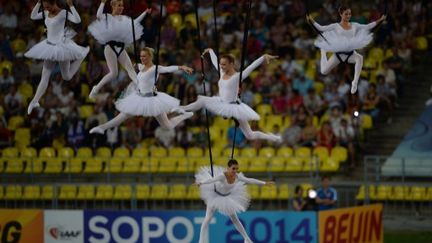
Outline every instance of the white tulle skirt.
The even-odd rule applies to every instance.
[[[61,42],[57,43],[51,43],[46,39],[33,46],[32,48],[25,53],[25,57],[35,59],[55,61],[69,61],[83,59],[86,57],[89,51],[89,47],[83,47],[76,44],[72,39],[76,33],[72,30],[67,30],[65,36]]]
[[[217,189],[219,183],[218,182],[214,184],[206,184],[200,186],[200,196],[207,206],[218,211],[222,214],[229,216],[238,213],[246,211],[249,206],[250,202],[250,197],[247,191],[246,185],[242,182],[237,182],[229,194],[230,195],[223,196],[219,194],[215,191],[215,184]],[[201,167],[197,173],[195,174],[195,178],[197,182],[205,181],[212,178],[211,174],[211,170],[209,166],[205,167]],[[225,169],[219,166],[214,166],[214,176],[216,177],[224,173]]]
[[[107,42],[112,41],[122,42],[126,45],[130,45],[133,41],[133,36],[131,19],[126,16],[121,16],[123,17],[122,21],[114,20],[110,15],[107,20],[105,17],[100,19],[96,20],[89,25],[88,29],[90,33],[99,43],[103,45],[107,44]],[[143,34],[143,27],[141,24],[134,22],[135,34],[135,39],[138,40]]]
[[[358,30],[354,37],[350,38],[343,36],[339,34],[334,31],[330,31],[322,33],[326,40],[324,40],[320,35],[315,42],[315,46],[328,52],[350,52],[356,50],[361,49],[365,47],[372,42],[373,38],[373,34],[367,30]]]
[[[240,104],[234,103],[228,103],[224,101],[218,96],[209,97],[207,96],[198,96],[198,99],[200,99],[205,103],[205,108],[215,114],[228,118],[232,118],[244,120],[259,120],[260,116],[251,108],[245,104],[240,102]]]
[[[161,92],[156,92],[157,96],[152,96],[146,97],[142,95],[137,91],[128,94],[124,97],[118,99],[115,103],[116,109],[121,112],[130,115],[137,116],[154,117],[160,115],[164,113],[168,113],[174,108],[179,106],[180,102],[179,100],[165,93]]]

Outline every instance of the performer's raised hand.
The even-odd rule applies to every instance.
[[[279,57],[277,56],[270,55],[268,54],[264,54],[264,58],[267,64],[269,64],[271,60],[277,59]]]

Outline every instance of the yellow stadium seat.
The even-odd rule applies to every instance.
[[[263,99],[262,95],[258,93],[255,93],[254,97],[253,98],[253,106],[257,106],[261,104]]]
[[[279,189],[278,192],[279,190],[277,197],[277,199],[284,200],[288,200],[289,198],[289,188],[288,184],[281,184],[283,185],[279,185]]]
[[[326,161],[329,156],[329,152],[327,148],[327,147],[320,146],[313,148],[313,155],[317,156],[321,162],[322,162]]]
[[[332,158],[336,161],[340,162],[344,162],[347,161],[348,157],[348,152],[346,148],[345,147],[337,146],[333,148],[331,152],[331,158]]]
[[[4,149],[3,149],[2,153],[2,157],[5,158],[9,158],[18,157],[19,153],[19,152],[18,148],[14,147],[8,147]]]
[[[11,42],[11,47],[14,53],[16,54],[20,52],[25,52],[27,48],[27,44],[24,40],[20,38],[17,38],[12,41]]]
[[[257,156],[257,152],[255,148],[243,148],[242,150],[241,148],[240,155],[243,157],[255,157]]]
[[[379,200],[385,200],[389,199],[390,196],[391,198],[392,191],[392,187],[387,185],[378,185],[376,191],[376,199]]]
[[[140,200],[149,199],[150,197],[150,187],[147,185],[137,185],[135,188],[136,191],[135,194],[136,199]]]
[[[138,173],[140,170],[141,164],[142,162],[140,158],[136,158],[130,157],[132,158],[128,158],[124,159],[124,163],[123,172],[126,173]]]
[[[201,167],[205,167],[210,166],[210,161],[208,157],[203,157],[199,158],[195,158],[194,161],[194,171],[198,171]]]
[[[35,158],[37,157],[37,153],[36,149],[35,149],[31,147],[25,147],[27,148],[23,148],[20,153],[22,159],[23,158]]]
[[[121,158],[113,157],[115,158],[111,158],[108,163],[108,171],[111,173],[121,173],[123,169],[123,159]]]
[[[319,159],[314,157],[309,158],[305,157],[300,157],[301,160],[303,160],[303,171],[308,172],[312,171],[316,171],[319,170],[321,165]]]
[[[412,186],[411,188],[411,192],[408,198],[409,200],[414,201],[423,201],[427,200],[426,195],[426,188],[424,187],[416,186]]]
[[[22,199],[22,186],[18,185],[9,185],[5,187],[7,188],[6,189],[4,199],[9,200],[17,200]]]
[[[308,193],[309,189],[313,189],[315,187],[312,184],[308,183],[303,183],[300,185],[303,191],[303,196],[304,198],[308,197]]]
[[[95,199],[98,200],[109,200],[113,198],[113,187],[110,185],[100,185],[96,187],[96,192]]]
[[[186,154],[186,152],[184,148],[178,147],[173,147],[175,148],[170,148],[168,151],[168,155],[172,157],[184,157]]]
[[[151,157],[165,157],[167,156],[167,152],[165,148],[161,147],[154,147],[153,149],[152,147],[150,151]]]
[[[267,164],[269,159],[264,157],[258,157],[254,159],[253,159],[250,164],[248,170],[250,172],[266,172],[267,170]]]
[[[48,158],[54,158],[56,155],[55,149],[51,147],[45,147],[41,149],[39,153],[39,157]]]
[[[69,161],[68,166],[66,167],[64,172],[67,173],[81,173],[83,170],[84,165],[83,162],[82,158],[71,158]]]
[[[94,198],[95,194],[95,189],[93,185],[80,185],[78,188],[78,192],[76,198],[76,199],[81,200],[90,200]]]
[[[132,157],[145,158],[149,156],[149,154],[148,149],[144,148],[135,148],[132,153]]]
[[[130,185],[119,185],[115,186],[113,199],[118,200],[131,200],[132,196],[132,189]]]
[[[416,38],[416,49],[422,51],[424,51],[428,49],[428,42],[426,37],[425,36],[421,36]]]
[[[189,186],[187,191],[186,198],[189,200],[196,200],[200,199],[199,187],[194,185],[190,185],[192,186]]]
[[[8,129],[9,129],[13,131],[14,131],[21,126],[24,122],[24,118],[21,116],[11,116],[13,117],[9,118],[8,125]]]
[[[85,119],[91,116],[94,112],[93,106],[91,105],[83,105],[79,107],[79,115],[81,119]]]
[[[184,199],[185,196],[187,192],[187,189],[185,185],[183,184],[175,184],[171,186],[168,196],[168,199],[175,200],[180,200]]]
[[[58,157],[65,158],[70,158],[74,157],[74,150],[72,148],[68,147],[63,147],[58,150]]]
[[[212,156],[215,157],[220,156],[222,153],[222,149],[219,147],[213,147],[211,148],[212,152]],[[205,157],[209,157],[209,150],[207,149],[203,150],[205,151]]]
[[[364,129],[371,129],[373,126],[373,121],[371,116],[367,114],[362,114],[361,117],[361,128]]]
[[[212,142],[219,142],[226,140],[226,138],[224,138],[224,133],[223,135],[222,130],[221,128],[212,126],[211,128],[210,126],[210,137]]]
[[[41,191],[41,195],[40,199],[45,200],[53,200],[54,198],[54,187],[51,185],[44,185],[46,186],[42,186]]]
[[[316,94],[321,95],[323,93],[325,86],[322,82],[314,82],[314,88],[316,92]]]
[[[24,163],[23,159],[17,158],[9,158],[11,159],[7,160],[6,165],[5,163],[6,166],[4,170],[5,173],[22,173],[24,169]]]
[[[176,172],[181,173],[194,172],[194,164],[193,160],[190,159],[186,157],[184,158],[182,158],[178,159],[178,165],[176,171]]]
[[[411,189],[407,186],[397,186],[393,187],[393,192],[389,197],[390,200],[405,200],[409,198],[409,189]]]
[[[98,158],[88,158],[85,162],[84,173],[101,173],[103,169],[103,163],[102,159]]]
[[[184,18],[184,23],[189,22],[190,22],[195,29],[197,26],[196,18],[195,14],[191,13],[189,14],[187,14]]]
[[[150,162],[148,163],[150,164],[146,167],[150,170],[146,172],[150,172],[154,173],[158,172],[160,161],[161,158],[155,157],[157,158],[153,158],[153,157],[146,161]]]
[[[170,21],[174,28],[179,29],[183,22],[182,17],[181,15],[176,13],[177,14],[170,14],[168,17]]]
[[[61,200],[72,200],[76,199],[77,193],[77,187],[74,185],[64,185],[60,186],[60,189],[58,197]]]
[[[426,196],[426,200],[432,201],[432,187],[430,187],[427,189]]]
[[[168,186],[164,184],[156,184],[151,187],[151,191],[150,198],[154,200],[162,200],[167,198],[168,194]]]
[[[273,111],[271,105],[266,104],[262,104],[258,106],[256,110],[259,115],[263,116],[273,114]]]
[[[27,82],[23,82],[18,88],[18,92],[22,97],[24,101],[25,103],[25,101],[33,96],[33,86]]]
[[[364,200],[365,198],[365,186],[363,185],[361,186],[360,186],[359,190],[356,196],[356,200]]]
[[[24,173],[42,173],[43,167],[43,162],[47,160],[46,159],[36,158],[37,159],[32,159],[32,160],[27,162],[27,166],[25,168]]]
[[[23,198],[25,200],[38,200],[40,197],[40,190],[39,186],[33,185],[29,185],[24,187]]]
[[[50,174],[55,173],[61,173],[63,170],[63,164],[61,159],[57,158],[50,158],[46,159],[46,167],[44,171],[44,173]]]
[[[223,127],[229,127],[230,125],[230,120],[228,119],[223,118],[223,117],[218,116],[214,118],[213,126],[220,127],[218,128]]]
[[[286,157],[284,158],[291,157],[293,156],[293,152],[292,148],[288,147],[284,147],[280,148],[277,152],[276,155],[280,157]]]
[[[232,147],[227,147],[229,148],[224,149],[222,153],[222,157],[229,158],[231,157],[232,151]],[[235,157],[240,154],[240,149],[236,148],[234,150],[234,157]],[[214,157],[218,157],[220,156],[216,156]]]
[[[106,158],[110,158],[111,156],[111,149],[107,147],[101,147],[96,150],[96,156]]]
[[[302,160],[296,157],[289,157],[286,162],[286,166],[285,171],[290,172],[299,172],[303,170],[303,165]]]
[[[260,149],[259,148],[258,155],[261,157],[265,157],[269,158],[274,157],[276,153],[275,154],[275,149],[271,147],[265,147]]]
[[[141,165],[139,169],[139,172],[142,173],[146,173],[151,172],[151,168],[155,166],[151,164],[155,162],[157,163],[156,167],[157,169],[158,164],[158,160],[155,160],[155,158],[146,158],[141,160]]]
[[[310,157],[311,155],[311,149],[307,147],[300,147],[296,149],[295,150],[295,156],[298,157]]]
[[[114,150],[113,157],[126,158],[130,157],[130,153],[129,149],[128,149],[124,147],[119,147],[121,148],[117,148]]]
[[[23,148],[24,148],[31,144],[30,143],[31,137],[29,128],[17,128],[15,132],[14,138],[15,144],[16,147]]]
[[[187,149],[187,156],[190,157],[202,157],[204,154],[203,150],[200,148],[196,147],[192,147]]]
[[[325,161],[324,159],[320,165],[320,169],[321,171],[330,172],[335,172],[339,170],[339,162],[335,160],[332,158],[326,158]]]
[[[247,189],[252,200],[253,199],[259,199],[260,197],[260,187],[258,185],[250,184],[248,186],[247,184]]]
[[[275,172],[281,172],[285,171],[286,165],[286,158],[282,157],[274,157],[269,160],[269,165],[270,171]]]
[[[278,191],[276,186],[275,185],[273,186],[269,186],[265,188],[261,188],[261,192],[260,197],[262,199],[268,200],[272,200],[276,199],[278,195]]]
[[[176,171],[178,158],[172,157],[168,157],[164,158],[161,158],[159,161],[159,165],[158,172],[165,173],[173,173]]]
[[[76,157],[86,158],[87,157],[93,157],[93,153],[91,149],[91,148],[86,147],[82,147],[77,150],[77,154]]]
[[[376,60],[380,61],[384,59],[384,51],[383,49],[378,47],[375,47],[370,49],[368,57],[372,58]]]

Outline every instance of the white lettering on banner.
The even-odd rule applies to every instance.
[[[150,239],[153,238],[158,238],[162,236],[164,232],[164,223],[160,218],[156,217],[143,217],[142,220],[143,239],[143,243],[150,243]],[[150,230],[150,225],[157,225],[156,230]]]
[[[96,217],[92,217],[89,222],[89,227],[91,231],[92,232],[98,234],[103,235],[103,238],[101,239],[94,238],[92,235],[89,239],[89,242],[94,243],[105,243],[110,241],[110,232],[103,227],[99,227],[98,228],[97,223],[107,224],[108,220],[106,217],[102,216],[94,216]]]
[[[192,242],[194,235],[194,229],[192,224],[187,218],[181,217],[174,217],[168,222],[166,231],[168,242],[186,243]],[[185,226],[186,230],[186,235],[183,239],[179,239],[173,234],[174,230],[174,228],[177,224],[181,224]]]
[[[123,216],[114,220],[113,224],[112,225],[112,231],[111,229],[113,239],[115,242],[130,243],[134,243],[138,241],[139,237],[139,227],[137,223],[133,218],[125,216]],[[132,229],[132,233],[130,237],[128,238],[122,238],[119,233],[119,230],[122,224],[129,224]]]

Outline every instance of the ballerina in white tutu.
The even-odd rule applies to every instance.
[[[34,20],[44,19],[47,30],[47,38],[34,46],[24,54],[26,57],[35,59],[44,60],[43,68],[40,82],[37,89],[34,97],[28,107],[28,114],[30,114],[34,108],[40,106],[39,101],[42,96],[45,92],[48,86],[50,76],[58,61],[63,80],[70,80],[77,71],[89,51],[89,47],[82,47],[76,44],[72,39],[76,33],[73,30],[66,27],[66,22],[70,21],[74,23],[81,23],[80,17],[73,5],[73,0],[66,0],[70,8],[70,12],[58,6],[56,0],[43,0],[42,3],[44,11],[39,11],[41,7],[41,1],[37,2],[31,13],[31,19]]]
[[[340,63],[349,63],[355,65],[354,78],[351,87],[351,93],[354,94],[357,90],[357,86],[363,64],[363,57],[356,50],[366,47],[373,39],[373,35],[371,31],[376,25],[386,19],[385,15],[375,22],[370,23],[366,25],[355,23],[350,23],[351,15],[351,8],[343,6],[339,8],[339,12],[341,19],[340,23],[334,23],[329,25],[323,26],[314,21],[311,15],[306,16],[307,20],[313,24],[318,30],[322,32],[323,37],[321,36],[315,41],[315,45],[321,49],[320,69],[322,74],[326,75],[335,67]],[[326,52],[334,52],[330,59],[327,59]]]
[[[119,98],[115,104],[117,110],[121,113],[108,122],[91,129],[89,133],[96,133],[103,134],[107,129],[118,126],[127,119],[133,116],[155,117],[161,126],[166,129],[172,129],[177,126],[180,122],[193,116],[193,112],[181,112],[181,114],[170,119],[167,118],[167,113],[174,108],[179,106],[180,102],[179,100],[162,92],[155,92],[155,77],[156,67],[153,63],[153,49],[146,47],[140,53],[141,64],[138,66],[140,71],[137,76],[138,80],[138,88],[133,84],[129,85],[123,98]],[[193,69],[185,66],[169,66],[167,67],[159,65],[158,68],[158,73],[172,73],[181,70],[189,74],[193,73]]]
[[[118,62],[124,67],[132,81],[137,85],[137,76],[131,61],[125,49],[129,45],[133,42],[132,22],[131,18],[122,14],[124,8],[123,4],[123,0],[112,0],[111,3],[112,10],[111,14],[103,13],[105,5],[107,0],[102,0],[97,12],[97,19],[89,25],[88,29],[90,33],[100,44],[105,45],[104,52],[107,65],[109,69],[109,73],[104,76],[98,84],[93,87],[89,95],[89,99],[94,99],[102,87],[107,83],[117,77],[118,73]],[[147,14],[151,13],[151,9],[148,9],[137,18],[133,20],[135,32],[135,39],[137,40],[143,35],[143,27],[140,23]]]
[[[248,123],[249,120],[259,120],[260,118],[256,112],[247,105],[243,103],[238,99],[239,87],[239,77],[240,73],[235,70],[235,58],[231,55],[223,55],[220,59],[220,80],[218,81],[219,91],[219,95],[211,97],[203,96],[199,95],[197,101],[187,105],[175,109],[177,112],[182,110],[191,111],[195,111],[204,107],[213,113],[228,118],[233,118],[237,120],[240,128],[246,138],[250,140],[261,139],[277,142],[281,140],[280,135],[268,134],[258,131],[253,131]],[[272,60],[278,58],[275,56],[264,54],[245,69],[242,74],[242,80],[246,79],[254,69],[255,69],[265,61],[268,63]],[[210,55],[211,61],[216,69],[218,69],[217,61],[217,57],[212,49],[209,48],[204,51],[203,56],[208,52]]]
[[[207,242],[208,236],[207,237],[208,226],[216,210],[229,217],[239,232],[244,238],[247,243],[252,242],[246,232],[237,215],[237,213],[246,211],[250,202],[250,197],[246,188],[246,184],[269,185],[274,185],[275,183],[271,181],[266,182],[259,180],[245,177],[242,173],[239,173],[239,166],[237,160],[229,159],[227,169],[217,166],[214,167],[214,177],[212,177],[210,167],[202,167],[195,176],[196,180],[196,185],[200,186],[200,194],[206,205],[206,216],[201,226],[199,243]]]

